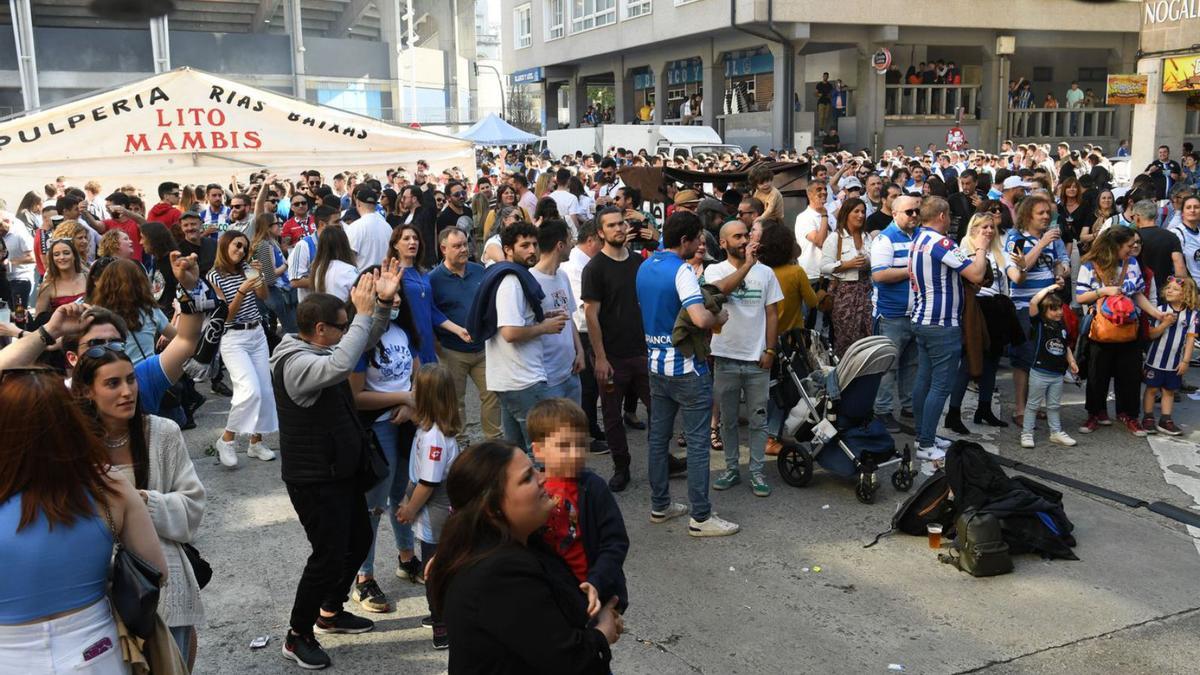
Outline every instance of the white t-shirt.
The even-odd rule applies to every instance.
[[[388,243],[392,234],[392,229],[383,217],[377,213],[373,212],[358,219],[346,226],[345,230],[352,249],[356,255],[356,267],[359,272],[371,266],[381,264],[386,257],[388,249]]]
[[[323,292],[333,295],[343,300],[348,300],[352,289],[358,276],[358,272],[355,267],[338,260],[333,260],[326,269],[324,279]]]
[[[766,306],[781,302],[784,296],[777,278],[772,269],[761,263],[755,263],[741,284],[729,295],[724,306],[729,312],[729,319],[718,334],[714,334],[711,345],[713,355],[743,361],[757,361],[766,347]],[[736,268],[729,260],[706,267],[703,277],[704,283],[714,283],[734,273]]]
[[[560,333],[541,336],[542,352],[542,360],[546,373],[546,382],[553,387],[570,377],[575,357],[574,336],[571,325],[566,325]],[[555,311],[574,312],[577,308],[574,295],[566,272],[560,268],[553,277],[534,269],[529,270],[541,287],[545,295],[542,301],[542,309],[545,314]]]
[[[591,259],[577,247],[573,247],[570,251],[568,260],[561,264],[560,269],[566,273],[575,302],[576,307],[572,313],[572,317],[579,333],[587,333],[586,319],[581,298],[581,276],[583,269]]]
[[[548,195],[555,201],[561,219],[566,222],[571,233],[572,242],[576,237],[577,231],[575,224],[576,215],[579,210],[579,200],[575,195],[565,190],[555,190]]]
[[[394,323],[389,322],[388,328],[381,338],[379,344],[383,347],[381,355],[376,347],[369,348],[360,359],[356,372],[365,372],[365,387],[367,391],[392,393],[410,391],[413,371],[414,358],[407,333]],[[391,417],[391,410],[385,410],[375,421],[382,421]],[[377,367],[373,362],[379,363]]]
[[[795,228],[796,238],[801,247],[801,252],[798,262],[807,274],[810,281],[819,279],[822,260],[822,248],[806,238],[808,234],[817,231],[821,224],[822,215],[813,209],[809,208],[797,216],[795,222]],[[830,237],[834,232],[834,225],[830,221],[829,230]]]
[[[422,482],[436,484],[433,494],[418,513],[413,525],[413,535],[422,542],[437,544],[441,528],[449,513],[449,506],[443,483],[450,467],[459,454],[459,450],[456,439],[446,437],[435,422],[428,431],[419,427],[414,438],[409,465],[409,479],[412,486]]]
[[[485,241],[484,250],[493,245],[499,246],[502,250],[501,234],[494,234]],[[497,262],[489,259],[483,262],[485,267],[489,267]]]
[[[36,265],[33,261],[26,264],[14,265],[11,261],[29,254],[33,251],[33,240],[28,230],[19,222],[14,221],[9,228],[9,232],[3,236],[3,241],[8,253],[8,257],[5,263],[9,270],[8,274],[10,279],[31,281],[35,281]]]
[[[543,348],[539,338],[520,342],[508,342],[498,333],[485,342],[486,370],[485,375],[489,390],[495,391],[519,391],[540,382],[548,382],[546,371],[542,361]],[[495,298],[498,329],[505,326],[529,327],[536,323],[534,311],[525,298],[520,282],[515,275],[509,274],[499,284]]]

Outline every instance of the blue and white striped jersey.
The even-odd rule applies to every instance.
[[[920,230],[919,226],[911,236],[893,222],[876,237],[870,249],[870,263],[872,273],[892,268],[907,269],[911,248],[916,235]],[[912,306],[912,286],[908,281],[903,280],[892,283],[873,282],[873,297],[874,313],[875,317],[896,318],[909,316]]]
[[[960,274],[972,262],[951,239],[932,229],[922,229],[917,234],[910,254],[909,277],[912,287],[913,303],[912,322],[920,325],[959,326],[964,302],[964,295]]]
[[[1162,303],[1159,310],[1176,312],[1176,322],[1169,327],[1157,338],[1150,343],[1144,365],[1162,370],[1174,371],[1179,367],[1189,335],[1194,335],[1197,331],[1197,311],[1190,309],[1175,310],[1166,303]]]
[[[685,356],[674,346],[671,336],[676,319],[681,309],[703,302],[698,280],[690,266],[671,250],[661,250],[656,252],[640,266],[636,279],[636,290],[641,311],[651,373],[668,376],[680,376],[693,373],[707,374],[707,365],[703,360]]]
[[[1023,281],[1011,284],[1011,296],[1015,307],[1019,310],[1028,309],[1030,301],[1038,292],[1054,284],[1054,274],[1056,263],[1069,263],[1069,258],[1062,240],[1056,240],[1042,251],[1034,265],[1027,270]],[[1007,235],[1004,248],[1006,254],[1017,253],[1024,258],[1037,244],[1039,237],[1028,233],[1024,233],[1014,228]]]

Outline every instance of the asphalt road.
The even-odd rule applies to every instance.
[[[928,673],[1150,673],[1195,671],[1200,652],[1195,636],[1200,626],[1200,541],[1175,521],[1065,488],[1065,506],[1077,529],[1079,562],[1017,557],[1015,574],[977,580],[938,562],[924,539],[897,535],[868,550],[861,546],[886,527],[900,496],[885,480],[876,505],[858,504],[850,483],[819,472],[810,486],[799,490],[781,483],[771,461],[767,472],[776,492],[768,499],[754,498],[746,484],[713,496],[715,510],[743,526],[741,533],[729,538],[700,540],[686,536],[686,520],[650,525],[644,435],[633,436],[633,485],[618,497],[633,544],[625,567],[631,595],[625,634],[614,650],[614,673]],[[201,426],[185,435],[210,498],[197,546],[214,567],[215,577],[203,594],[208,624],[201,628],[197,673],[255,673],[300,672],[278,654],[297,579],[309,549],[279,478],[279,465],[240,457],[239,468],[228,470],[203,453],[218,435],[229,399],[212,396],[197,418]],[[1082,391],[1066,386],[1063,420],[1081,445],[1070,449],[1046,445],[1022,451],[1013,428],[978,436],[991,451],[1151,501],[1162,500],[1193,511],[1200,502],[1200,433],[1179,440],[1137,439],[1113,426],[1086,437],[1073,431],[1083,419]],[[419,620],[426,613],[423,588],[395,578],[391,530],[381,526],[377,570],[383,590],[396,602],[395,612],[378,616],[374,633],[322,638],[339,671],[438,673],[446,670],[446,652],[435,652]],[[1200,420],[1200,404],[1184,398],[1175,415],[1182,425]],[[267,649],[251,650],[248,643],[257,635],[272,636]],[[606,476],[612,466],[608,457],[596,457],[589,463]],[[685,483],[672,482],[674,498],[685,502]],[[974,410],[973,394],[968,394],[964,417]],[[1012,386],[1005,378],[998,387],[1007,395]],[[1011,397],[1004,401],[1004,416],[1011,414]]]

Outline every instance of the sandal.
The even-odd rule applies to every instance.
[[[711,446],[713,450],[720,451],[724,449],[724,445],[721,439],[719,429],[710,427],[710,436]]]

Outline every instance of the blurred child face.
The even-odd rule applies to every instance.
[[[1162,292],[1164,298],[1170,302],[1178,302],[1182,300],[1183,296],[1183,290],[1178,281],[1173,280],[1164,286]]]
[[[556,430],[541,441],[531,443],[534,456],[544,465],[544,474],[548,477],[558,477],[575,478],[585,466],[587,451],[587,435],[585,430],[563,426]]]
[[[1043,312],[1047,321],[1061,321],[1063,317],[1063,308],[1061,305],[1053,308],[1046,308]]]

